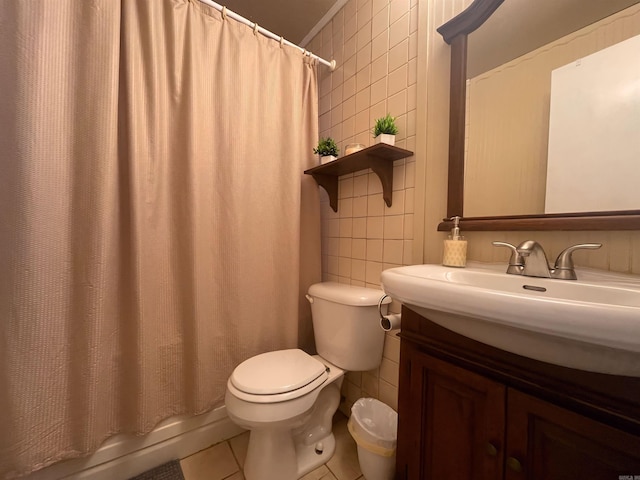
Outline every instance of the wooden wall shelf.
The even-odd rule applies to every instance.
[[[338,177],[343,175],[370,168],[380,179],[383,189],[383,197],[388,208],[392,205],[393,167],[393,162],[413,155],[413,152],[397,147],[381,143],[366,148],[360,151],[347,155],[336,160],[307,170],[303,173],[312,175],[316,182],[326,190],[329,196],[331,208],[337,213],[338,207]]]

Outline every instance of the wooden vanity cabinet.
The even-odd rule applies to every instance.
[[[407,345],[403,343],[401,347],[401,362],[409,360],[411,364],[409,385],[401,381],[398,410],[400,423],[397,455],[399,479],[501,479],[505,410],[506,387],[489,379],[447,363],[415,350],[407,352]],[[486,454],[490,444],[494,446],[494,455]],[[399,473],[406,471],[404,476]]]
[[[506,442],[507,454],[505,478],[509,480],[526,479],[568,479],[572,478],[605,479],[613,478],[617,480],[621,475],[640,475],[640,438],[557,406],[513,389],[508,389]],[[509,458],[520,463],[520,470],[509,463]]]
[[[399,419],[396,479],[411,480],[570,480],[574,479],[617,480],[623,475],[640,475],[640,382],[636,379],[582,372],[538,362],[490,347],[454,333],[403,307],[398,414]]]

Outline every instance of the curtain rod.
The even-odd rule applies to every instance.
[[[240,22],[253,28],[265,36],[274,40],[279,41],[289,46],[295,47],[307,55],[318,60],[318,62],[329,67],[331,71],[334,71],[336,67],[336,61],[334,60],[328,61],[293,43],[267,30],[255,23],[243,17],[236,13],[229,10],[224,6],[210,0],[198,0],[203,3],[212,7],[235,20]]]

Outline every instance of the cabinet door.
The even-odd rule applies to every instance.
[[[507,439],[505,480],[573,480],[578,479],[601,480],[615,480],[629,476],[640,475],[640,438],[626,433],[515,390],[508,389]]]
[[[486,378],[444,362],[423,353],[418,353],[411,356],[410,372],[407,376],[411,385],[406,393],[400,384],[401,396],[408,394],[407,401],[399,403],[399,447],[408,454],[398,459],[398,478],[429,480],[497,480],[502,478],[504,425],[505,417],[505,387]]]

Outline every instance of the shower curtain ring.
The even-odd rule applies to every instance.
[[[253,30],[255,36],[256,34],[257,36],[258,30],[258,24],[256,23],[255,22]]]
[[[227,19],[227,7],[225,6],[223,6],[221,14],[222,15],[222,19],[225,20]]]
[[[280,36],[280,47],[282,48],[284,44],[284,40],[283,36]]]

